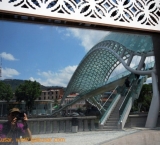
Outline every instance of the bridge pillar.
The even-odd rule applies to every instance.
[[[153,94],[151,103],[149,111],[147,118],[146,125],[144,126],[148,128],[152,128],[156,127],[157,122],[159,113],[159,105],[160,105],[159,101],[159,97],[158,84],[157,80],[158,80],[156,75],[155,72],[152,72],[152,80]]]

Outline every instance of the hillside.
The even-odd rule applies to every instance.
[[[25,80],[11,79],[6,79],[1,81],[5,83],[5,84],[9,84],[11,87],[13,91],[14,92],[17,87],[21,84],[23,84]],[[41,90],[47,90],[53,88],[62,88],[64,87],[58,86],[45,86],[41,85]]]

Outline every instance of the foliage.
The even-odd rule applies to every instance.
[[[80,112],[83,112],[82,108],[79,107],[77,110],[78,114]]]
[[[29,111],[31,111],[34,105],[34,100],[35,100],[39,97],[41,93],[40,84],[35,81],[34,82],[30,81],[25,81],[24,83],[19,85],[18,88],[17,87],[15,91],[16,101],[21,102],[23,99],[26,103],[26,109]]]
[[[1,81],[0,82],[0,100],[4,100],[7,101],[8,104],[9,102],[13,97],[13,93],[11,88],[10,85],[6,84]]]
[[[140,95],[138,99],[134,101],[134,104],[132,108],[131,112],[138,111],[142,112],[140,111],[148,112],[149,110],[150,105],[152,98],[152,85],[150,84],[144,84],[140,93]]]
[[[1,82],[4,82],[6,84],[10,85],[12,89],[13,92],[15,92],[15,90],[19,85],[24,83],[24,80],[10,79],[6,79]]]
[[[59,104],[59,103],[57,99],[54,99],[54,106],[60,105]]]
[[[7,109],[9,109],[9,103],[10,101],[13,97],[13,93],[11,88],[10,85],[6,84],[1,81],[0,82],[0,100],[4,100],[7,101]]]

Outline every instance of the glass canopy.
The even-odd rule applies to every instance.
[[[117,42],[123,45],[128,49],[138,52],[145,52],[152,51],[153,49],[153,45],[151,36],[147,35],[134,34],[124,33],[117,33],[111,32],[113,33],[110,33],[102,39],[102,41],[107,40],[112,40]]]
[[[84,94],[102,86],[107,82],[110,76],[114,70],[120,63],[118,58],[112,53],[108,50],[111,50],[115,52],[119,55],[123,55],[123,60],[127,60],[130,56],[131,55],[131,51],[134,52],[146,53],[153,50],[153,46],[151,36],[133,34],[111,33],[107,35],[88,52],[79,65],[73,75],[68,85],[62,100],[63,103],[63,101],[69,94],[74,93]]]

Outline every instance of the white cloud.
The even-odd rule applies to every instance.
[[[34,81],[36,80],[32,77],[30,77],[29,79],[30,81]],[[36,81],[38,81],[37,79]]]
[[[96,30],[86,29],[70,28],[65,29],[68,31],[61,30],[61,32],[58,28],[57,31],[60,33],[64,33],[65,36],[69,37],[73,36],[72,37],[78,38],[76,39],[80,40],[81,45],[84,47],[86,52],[92,48],[95,44],[105,36],[110,33],[106,31],[100,31]]]
[[[77,38],[81,41],[81,45],[84,47],[86,52],[92,48],[95,44],[105,36],[110,33],[106,31],[101,31],[88,29],[84,29],[70,28],[66,29],[69,31],[67,32],[70,32],[73,36]]]
[[[14,61],[18,59],[14,58],[15,57],[11,54],[4,52],[3,51],[0,55],[2,58],[7,60]]]
[[[134,56],[130,65],[131,68],[136,67],[137,68],[141,58],[140,56]]]
[[[110,78],[114,77],[118,77],[116,76],[121,75],[122,72],[126,71],[126,70],[122,64],[120,64],[120,65],[116,67],[114,71],[112,73],[110,77]]]
[[[57,27],[56,26],[56,31],[61,34],[65,33],[64,34],[66,33],[65,29],[64,29]]]
[[[39,28],[40,30],[45,29],[45,26],[40,26]]]
[[[2,73],[1,71],[2,77],[2,79],[14,78],[12,77],[16,76],[20,74],[17,70],[10,68],[5,68],[3,69],[2,67]]]
[[[39,70],[38,74],[40,77],[41,78],[36,78],[30,77],[30,80],[35,81],[35,80],[41,84],[45,86],[61,86],[66,87],[70,79],[77,67],[78,66],[69,66],[67,67],[66,67],[58,72],[53,72],[49,71],[45,72],[40,72]]]
[[[147,79],[146,81],[145,84],[152,83],[152,77],[148,78]]]
[[[69,33],[65,33],[65,36],[70,37],[72,35]]]

